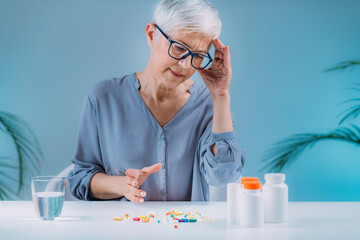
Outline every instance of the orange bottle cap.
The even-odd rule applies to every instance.
[[[256,177],[242,177],[241,180],[241,184],[243,184],[247,181],[258,181],[260,180]]]
[[[257,181],[258,182],[254,181],[248,181],[244,183],[244,189],[254,190],[258,190],[261,189],[261,182]]]

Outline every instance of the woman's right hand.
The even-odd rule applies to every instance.
[[[141,170],[137,169],[128,169],[125,173],[125,184],[126,184],[123,189],[123,196],[124,196],[129,200],[136,203],[143,203],[144,201],[143,197],[147,196],[146,195],[146,192],[142,190],[139,189],[141,186],[151,174],[158,172],[162,167],[162,163],[158,163],[151,166],[142,168]]]

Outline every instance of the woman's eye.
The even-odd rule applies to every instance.
[[[180,52],[182,51],[186,51],[186,49],[180,46],[176,45],[175,44],[175,49]]]
[[[200,59],[204,59],[204,56],[196,54],[195,53],[195,58]]]

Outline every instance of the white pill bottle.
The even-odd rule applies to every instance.
[[[263,186],[264,206],[264,218],[265,222],[272,223],[279,223],[286,222],[288,217],[288,187],[285,183],[285,174],[277,173],[269,173],[264,175],[265,183]]]
[[[259,227],[263,226],[264,220],[264,203],[263,196],[261,190],[261,182],[249,181],[248,182],[244,182],[243,187],[240,198],[241,200],[240,222],[240,226],[245,227]]]
[[[228,183],[227,186],[227,223],[230,224],[239,224],[240,222],[240,209],[241,205],[240,201],[241,191],[241,184],[239,183]]]

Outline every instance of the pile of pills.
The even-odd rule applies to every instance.
[[[179,223],[194,223],[198,222],[205,223],[216,222],[216,219],[211,219],[206,217],[200,213],[196,212],[192,214],[188,212],[184,213],[178,210],[171,210],[165,214],[161,215],[158,216],[155,212],[151,211],[147,212],[146,215],[135,216],[131,217],[130,216],[129,214],[125,214],[125,217],[120,216],[116,217],[113,218],[114,221],[125,221],[130,222],[130,221],[146,223],[161,223],[174,224],[174,228],[177,229]]]

